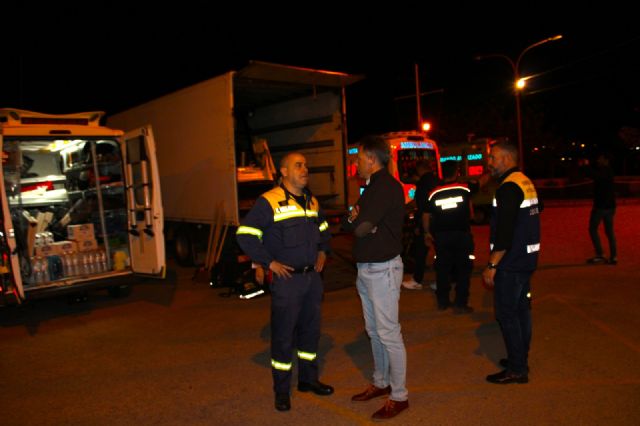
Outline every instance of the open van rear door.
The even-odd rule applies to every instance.
[[[19,257],[15,235],[14,227],[9,208],[9,204],[5,186],[4,169],[5,159],[5,155],[2,135],[0,135],[0,151],[3,157],[0,169],[0,190],[1,212],[0,220],[2,224],[0,231],[4,235],[0,235],[0,271],[3,274],[9,272],[5,269],[10,267],[12,280],[17,294],[18,301],[22,301],[25,298],[21,273]],[[7,292],[8,288],[2,288],[0,291]]]
[[[164,276],[166,267],[165,258],[165,249],[163,229],[163,213],[159,177],[154,140],[150,125],[127,133],[122,138],[122,149],[128,213],[127,217],[131,264],[133,272],[143,274]]]

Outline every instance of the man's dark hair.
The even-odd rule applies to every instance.
[[[517,164],[518,160],[518,155],[519,155],[517,146],[513,144],[508,141],[500,141],[491,145],[492,148],[497,147],[507,152],[512,156],[513,159]]]
[[[359,141],[358,145],[362,151],[368,155],[372,155],[376,157],[379,163],[385,167],[387,166],[390,160],[390,149],[388,144],[381,136],[369,135],[371,136],[366,136]]]
[[[447,161],[441,164],[441,166],[443,178],[446,179],[455,177],[458,171],[459,167],[459,163],[456,161]]]

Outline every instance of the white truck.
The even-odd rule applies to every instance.
[[[108,117],[107,122],[110,126],[129,129],[151,124],[155,136],[164,204],[165,234],[173,249],[176,258],[182,265],[208,263],[207,253],[212,251],[212,228],[217,228],[219,247],[235,244],[234,229],[260,194],[273,187],[275,170],[281,157],[288,152],[299,151],[306,156],[311,176],[310,189],[324,208],[345,210],[347,199],[345,159],[347,146],[345,87],[363,77],[343,73],[294,67],[254,61],[241,70],[229,72]],[[226,232],[220,231],[223,222]],[[237,263],[231,254],[231,263]]]
[[[0,109],[0,146],[2,150],[0,193],[0,305],[19,303],[27,299],[64,292],[83,292],[90,287],[108,287],[112,296],[127,294],[130,287],[127,278],[134,273],[164,277],[165,265],[162,204],[153,138],[150,128],[139,128],[127,133],[99,125],[103,112],[92,112],[62,115],[51,115],[16,109]]]

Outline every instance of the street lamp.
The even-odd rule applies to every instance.
[[[516,118],[518,143],[519,157],[519,166],[522,171],[524,171],[524,156],[522,136],[522,125],[520,101],[521,91],[525,86],[527,78],[521,78],[519,70],[520,62],[525,53],[532,49],[548,42],[558,40],[562,38],[562,35],[558,35],[541,40],[532,44],[525,48],[518,56],[515,62],[508,56],[504,54],[494,54],[480,55],[475,58],[479,60],[491,58],[503,58],[511,65],[514,75],[514,86],[516,105]]]

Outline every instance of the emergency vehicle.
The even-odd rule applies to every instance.
[[[499,139],[481,138],[467,142],[452,144],[444,144],[440,146],[440,162],[455,161],[459,162],[460,180],[467,183],[472,182],[477,183],[479,187],[472,197],[472,201],[474,209],[474,215],[471,222],[478,224],[486,223],[488,219],[491,205],[497,184],[493,179],[489,179],[489,171],[487,167],[490,148]]]
[[[433,140],[428,138],[426,133],[414,131],[406,132],[392,132],[381,135],[389,144],[391,153],[391,159],[388,166],[390,173],[402,184],[405,196],[405,203],[409,203],[414,199],[418,178],[416,168],[417,163],[422,160],[432,160],[434,165],[437,169],[437,173],[441,178],[440,155],[438,144]],[[348,147],[348,167],[347,171],[349,182],[349,201],[352,205],[358,198],[364,183],[357,173],[357,162],[358,146]]]
[[[82,291],[97,287],[107,287],[113,296],[126,295],[130,288],[130,281],[125,279],[133,274],[164,277],[165,263],[162,204],[153,136],[149,126],[126,133],[99,125],[103,112],[91,112],[61,115],[51,115],[16,109],[0,109],[0,143],[3,158],[1,167],[0,194],[0,305],[19,303],[27,299],[58,293]]]

